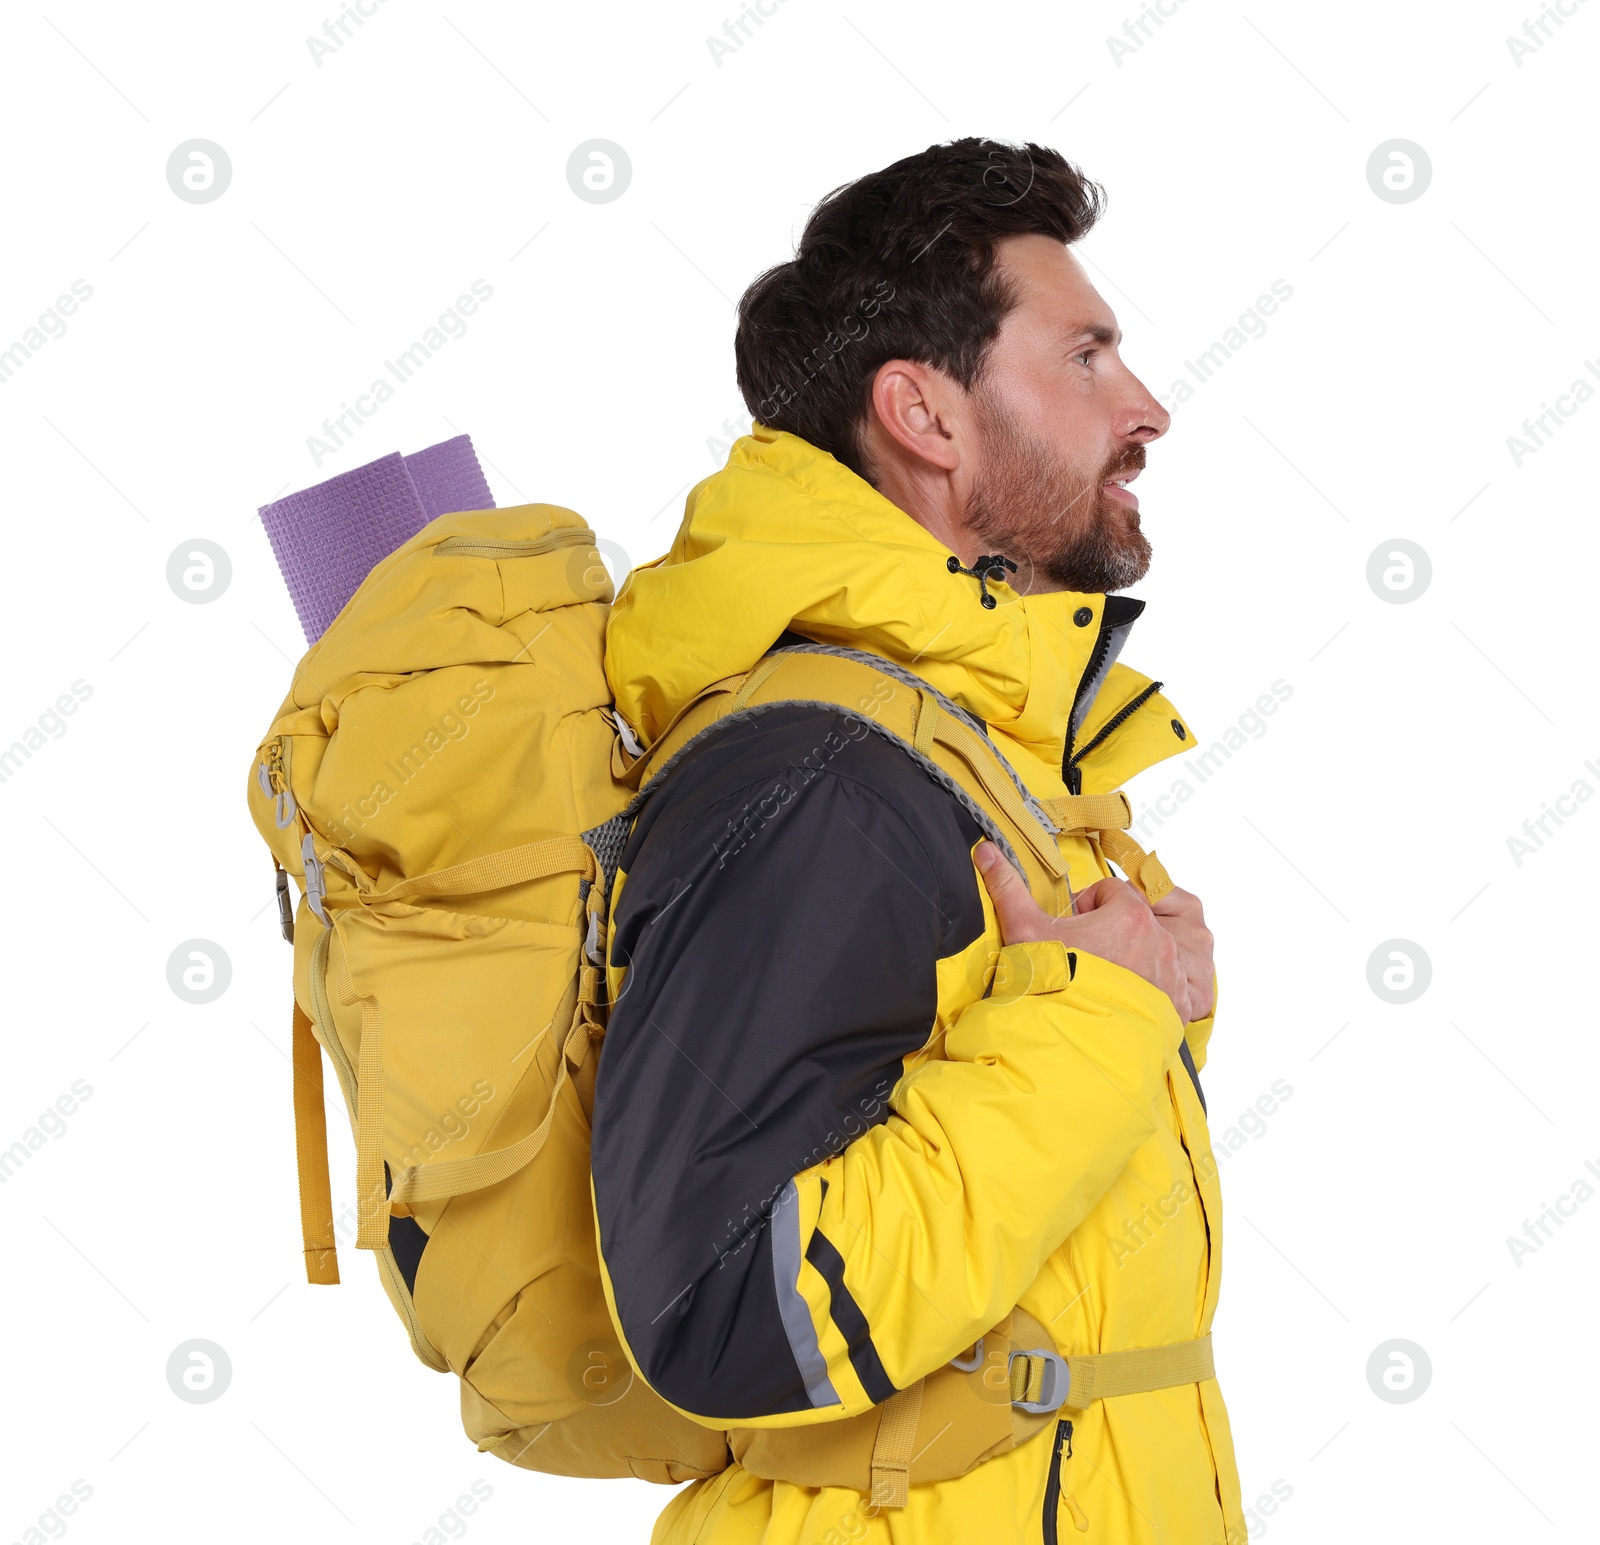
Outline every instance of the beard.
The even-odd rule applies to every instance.
[[[1146,455],[1142,445],[1119,454],[1109,466],[1088,468],[1064,456],[1053,447],[1028,436],[980,390],[974,394],[975,413],[982,433],[987,470],[974,486],[967,509],[967,525],[985,551],[1003,552],[1020,566],[1011,584],[1020,593],[1054,590],[1099,593],[1118,591],[1143,579],[1151,562],[1152,546],[1141,530],[1139,514],[1105,492],[1103,483],[1143,467]]]

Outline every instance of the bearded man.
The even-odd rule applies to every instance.
[[[1232,1444],[1209,1343],[1220,1274],[1220,1202],[1200,1086],[1216,1001],[1211,939],[1197,901],[1126,837],[1125,779],[1194,743],[1179,711],[1118,657],[1144,603],[1121,594],[1151,562],[1133,485],[1170,418],[1121,358],[1116,320],[1071,251],[1101,214],[1104,193],[1053,150],[968,139],[936,146],[835,190],[811,214],[795,257],[758,277],[738,308],[737,379],[756,422],[719,472],[695,486],[670,554],[632,573],[608,625],[606,667],[621,715],[645,746],[665,745],[711,683],[850,663],[870,685],[853,699],[752,695],[670,755],[622,853],[607,947],[613,1002],[596,1084],[592,1174],[608,1303],[632,1365],[677,1410],[728,1433],[728,1466],[676,1494],[655,1529],[655,1545],[1056,1540],[1242,1545],[1245,1535]],[[879,710],[892,699],[914,705],[899,730]]]

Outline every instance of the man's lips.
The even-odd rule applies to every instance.
[[[1119,486],[1119,481],[1130,482],[1139,475],[1139,468],[1119,475],[1118,479],[1107,480],[1102,486],[1106,495],[1115,501],[1134,511],[1139,510],[1139,500],[1130,488]]]

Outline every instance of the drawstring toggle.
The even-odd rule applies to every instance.
[[[1002,554],[978,556],[971,568],[963,568],[958,558],[953,555],[947,560],[947,570],[953,574],[965,574],[978,579],[980,590],[980,604],[986,609],[993,609],[997,604],[996,598],[987,591],[986,582],[1004,582],[1006,570],[1015,573],[1018,567],[1016,563]]]

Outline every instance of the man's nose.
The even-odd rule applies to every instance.
[[[1137,378],[1132,378],[1132,387],[1128,399],[1118,416],[1118,423],[1114,426],[1120,438],[1146,444],[1162,437],[1170,428],[1171,416]]]

